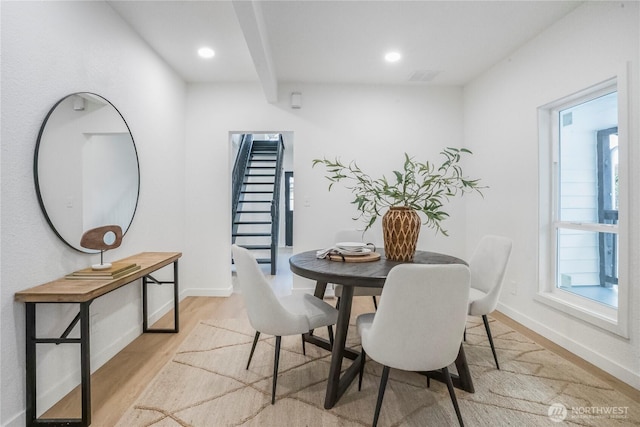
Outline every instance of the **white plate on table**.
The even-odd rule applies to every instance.
[[[358,256],[370,254],[373,251],[370,245],[360,242],[340,242],[335,245],[338,250],[344,251],[343,255]]]
[[[365,248],[369,245],[363,242],[340,242],[335,244],[335,246],[342,249],[352,250],[361,248]]]

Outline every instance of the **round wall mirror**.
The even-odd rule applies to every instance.
[[[79,245],[84,231],[107,225],[119,225],[125,234],[132,222],[138,202],[140,177],[137,152],[129,127],[120,113],[107,99],[93,93],[83,92],[68,95],[56,103],[45,118],[39,133],[34,156],[34,173],[37,196],[44,215],[55,233],[69,246],[81,252],[95,253],[100,251],[86,249]]]

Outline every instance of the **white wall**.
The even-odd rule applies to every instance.
[[[640,348],[639,344],[640,296],[638,289],[640,242],[637,221],[640,205],[638,181],[640,171],[638,79],[639,51],[639,15],[637,2],[587,2],[573,12],[466,86],[464,92],[465,141],[468,147],[478,153],[477,161],[471,164],[469,171],[486,179],[491,188],[483,200],[467,199],[467,224],[469,248],[473,248],[484,233],[505,234],[514,240],[514,248],[499,309],[522,323],[636,387],[640,389]],[[625,61],[631,61],[630,84],[630,158],[630,254],[630,340],[620,338],[533,300],[538,288],[538,191],[538,135],[537,108],[614,76]]]
[[[110,100],[120,111],[130,126],[140,157],[141,180],[140,199],[135,219],[120,248],[107,254],[108,259],[116,259],[143,251],[182,251],[184,244],[184,147],[185,85],[104,2],[3,2],[1,6],[2,67],[1,192],[1,335],[1,425],[24,426],[24,347],[24,305],[13,301],[14,292],[52,280],[96,262],[99,256],[79,253],[64,245],[50,229],[38,206],[33,179],[33,154],[40,125],[54,103],[69,93],[80,91],[95,92]],[[92,348],[92,366],[94,370],[141,332],[140,286],[130,285],[96,300],[90,307],[93,317]],[[79,381],[79,359],[77,346],[61,346],[39,349],[39,411],[56,401]],[[59,335],[78,311],[76,306],[43,306],[37,308],[39,334]],[[171,290],[169,287],[151,302],[151,312],[167,309],[171,303]]]
[[[435,159],[442,147],[462,145],[462,101],[460,88],[413,86],[388,87],[347,85],[282,85],[278,105],[267,104],[259,86],[246,84],[226,85],[192,84],[188,88],[187,141],[187,231],[188,252],[185,256],[185,274],[189,283],[202,284],[202,288],[194,291],[206,294],[225,295],[231,292],[230,260],[230,214],[229,131],[265,130],[293,132],[295,185],[294,252],[313,249],[333,243],[332,237],[336,230],[363,225],[350,219],[358,213],[352,205],[349,191],[337,185],[329,194],[323,168],[311,168],[313,158],[339,156],[345,161],[356,159],[362,168],[374,174],[391,174],[392,169],[402,167],[404,151],[421,159]],[[450,232],[450,237],[435,236],[431,230],[423,228],[418,247],[461,255],[465,252],[465,224],[462,202],[452,203],[451,218],[444,223]],[[302,109],[291,109],[288,105],[291,91],[302,92],[304,101]],[[296,279],[295,288],[311,288],[312,283]]]

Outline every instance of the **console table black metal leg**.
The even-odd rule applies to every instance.
[[[89,310],[90,302],[85,302],[80,304],[80,316],[81,340],[80,344],[81,350],[81,394],[82,416],[82,425],[87,426],[91,425],[91,379],[90,356],[90,319]]]
[[[87,426],[91,424],[91,351],[89,327],[89,306],[90,302],[80,303],[80,373],[82,393],[82,425]]]
[[[173,281],[158,281],[150,275],[143,276],[142,281],[143,329],[143,333],[175,333],[179,332],[179,290],[178,267],[178,259],[173,264]],[[160,285],[165,284],[172,284],[174,292],[174,328],[153,329],[149,328],[148,321],[148,310],[147,306],[148,298],[148,291],[147,287],[150,282]]]
[[[174,273],[173,271],[174,277],[174,317],[175,333],[179,332],[179,288],[178,261],[176,260],[173,265],[174,267]]]
[[[35,425],[36,419],[36,342],[35,338],[36,312],[35,303],[25,303],[26,317],[26,405],[26,425],[29,427]]]
[[[39,425],[68,426],[89,426],[91,422],[91,399],[90,336],[90,313],[89,309],[91,301],[80,303],[80,313],[71,323],[65,332],[58,338],[36,338],[36,303],[25,303],[26,325],[26,422],[27,427]],[[36,347],[37,343],[46,344],[62,344],[67,343],[80,344],[81,401],[81,419],[37,419],[37,398],[36,379],[37,375]],[[79,320],[80,326],[80,338],[67,338],[72,328]]]

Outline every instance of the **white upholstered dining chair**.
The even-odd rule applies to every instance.
[[[254,256],[246,249],[233,244],[232,250],[241,292],[243,297],[251,326],[256,330],[246,369],[248,369],[261,333],[272,335],[276,336],[271,403],[275,404],[275,398],[280,349],[282,336],[304,334],[315,328],[328,326],[330,340],[332,340],[332,327],[337,321],[338,311],[330,305],[310,294],[292,294],[279,299],[274,293],[270,285],[262,273]]]
[[[469,298],[468,315],[482,316],[483,321],[497,369],[500,369],[487,315],[494,311],[497,305],[512,247],[512,241],[505,237],[490,235],[486,235],[480,241],[469,263],[471,274],[471,286]]]
[[[376,248],[380,247],[372,230],[364,231],[353,229],[339,230],[335,235],[335,243],[346,242],[353,242],[372,243]],[[367,287],[354,287],[354,296],[368,296],[372,297],[374,308],[377,308],[377,299],[381,294],[382,290],[381,288]],[[337,306],[339,306],[339,302],[342,295],[342,285],[338,284],[334,284],[334,294],[338,299]]]
[[[440,265],[418,264],[402,264],[392,269],[387,277],[377,312],[360,315],[356,323],[361,338],[362,348],[359,384],[361,388],[366,356],[383,365],[383,369],[373,423],[375,427],[378,421],[390,368],[419,372],[441,370],[447,386],[460,426],[464,426],[448,369],[457,357],[465,328],[469,289],[470,272],[467,266],[459,264]]]

